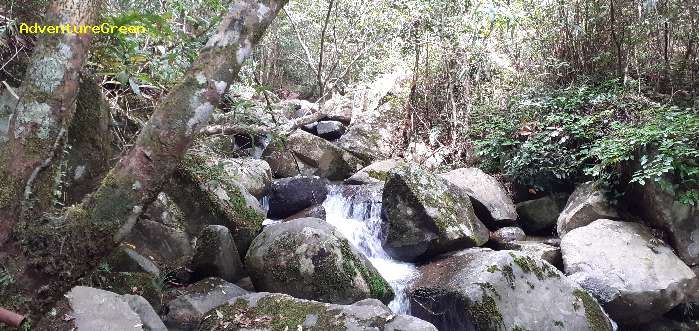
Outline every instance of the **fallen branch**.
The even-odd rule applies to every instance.
[[[0,323],[4,323],[12,327],[16,327],[17,328],[21,326],[25,319],[25,316],[21,315],[5,309],[1,308],[0,309]]]
[[[261,125],[210,125],[200,130],[200,134],[209,135],[233,135],[237,134],[254,135],[263,135],[271,133],[275,133],[286,137],[302,126],[316,122],[327,117],[327,113],[320,111],[314,113],[298,118],[278,127],[274,127]]]

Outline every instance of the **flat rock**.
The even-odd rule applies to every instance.
[[[623,324],[634,324],[646,322],[662,315],[678,304],[689,299],[699,288],[697,277],[694,272],[675,255],[670,247],[652,235],[650,229],[641,224],[600,219],[586,226],[575,229],[562,238],[561,246],[565,271],[569,278],[577,282],[600,301],[613,319]]]
[[[72,289],[66,295],[72,311],[73,322],[75,326],[75,330],[84,331],[102,330],[107,331],[143,330],[141,318],[131,307],[126,299],[122,296],[108,291],[88,287],[78,286]]]

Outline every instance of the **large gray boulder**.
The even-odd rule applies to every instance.
[[[477,168],[461,168],[439,175],[448,181],[466,191],[471,198],[475,209],[476,215],[486,224],[493,228],[497,228],[514,224],[518,217],[514,203],[503,186],[496,179]]]
[[[373,163],[354,174],[349,178],[344,181],[346,184],[355,185],[384,183],[388,177],[390,171],[397,167],[406,164],[403,160],[395,158],[393,159],[384,160]]]
[[[657,182],[649,181],[639,190],[633,191],[629,196],[628,201],[643,218],[655,227],[661,228],[667,232],[671,240],[672,245],[681,259],[690,266],[699,266],[699,205],[684,204],[678,201],[675,192],[662,189]],[[672,179],[667,179],[672,183]]]
[[[237,180],[250,194],[259,199],[266,195],[270,188],[272,181],[272,172],[268,163],[262,160],[251,158],[229,158],[227,159],[223,159],[221,163],[224,170],[233,178]]]
[[[235,285],[218,278],[208,278],[192,285],[185,289],[183,293],[167,304],[167,314],[165,318],[165,323],[170,331],[178,331],[195,330],[201,318],[209,311],[226,303],[230,300],[236,297],[248,294],[249,292]]]
[[[285,218],[314,205],[322,204],[326,198],[328,190],[327,185],[327,180],[314,176],[297,176],[293,177],[280,179],[273,182],[269,196],[269,209],[267,217],[276,219]]]
[[[524,232],[521,228],[517,227],[503,227],[491,233],[490,238],[491,242],[496,246],[500,247],[506,244],[511,242],[524,240],[526,236]]]
[[[680,260],[666,244],[652,235],[650,229],[641,224],[600,219],[586,226],[575,229],[562,238],[561,246],[566,274],[596,297],[603,305],[613,319],[623,324],[634,324],[646,322],[662,315],[678,304],[686,300],[698,290],[697,277],[691,269]]]
[[[365,299],[349,305],[338,305],[300,299],[285,294],[261,292],[239,297],[209,312],[202,320],[198,331],[213,330],[229,331],[238,330],[272,331],[283,330],[336,331],[367,330],[402,331],[436,331],[437,329],[430,323],[408,315],[395,315],[383,304],[379,301],[374,299]]]
[[[393,298],[394,294],[390,286],[366,258],[349,244],[347,240],[329,224],[321,220],[310,218],[304,218],[267,226],[253,242],[245,259],[247,268],[255,288],[259,290],[290,294],[295,297],[333,303],[347,304],[368,298],[375,298],[387,303]]]
[[[144,330],[149,331],[168,331],[168,330],[159,316],[150,304],[146,299],[140,296],[136,295],[131,295],[127,294],[122,296],[127,302],[133,311],[138,314],[140,318],[143,325]]]
[[[217,277],[230,282],[235,282],[246,276],[242,262],[232,236],[226,227],[218,225],[211,225],[204,228],[197,239],[197,244],[196,253],[192,260],[192,269],[194,278],[198,280],[209,277]]]
[[[396,168],[390,172],[383,191],[383,212],[386,218],[386,239],[383,247],[392,257],[405,261],[414,261],[450,250],[484,245],[489,239],[489,231],[475,215],[469,196],[464,190],[414,164],[409,164]]]
[[[432,323],[440,330],[545,330],[612,330],[611,322],[594,298],[551,265],[546,262],[515,251],[494,251],[486,249],[468,249],[431,262],[419,268],[420,275],[413,285],[410,294],[412,315]]]
[[[594,182],[586,182],[577,187],[575,191],[570,196],[564,209],[560,214],[557,221],[557,232],[561,238],[568,232],[576,228],[587,225],[598,219],[608,218],[613,219],[619,217],[617,212],[606,197],[606,191],[600,188],[598,183]]]
[[[558,193],[532,200],[524,201],[517,204],[516,208],[519,218],[518,223],[526,232],[531,234],[540,233],[551,229],[555,229],[559,215],[563,210],[569,197],[565,194]]]
[[[282,143],[273,143],[268,146],[263,155],[263,159],[269,163],[274,177],[279,178],[290,177],[298,175],[314,175],[327,178],[331,180],[344,180],[363,167],[362,161],[347,151],[322,138],[301,130],[297,130]]]
[[[345,133],[346,129],[345,125],[338,121],[321,121],[317,123],[316,130],[316,134],[321,137],[328,140],[335,140],[341,137]]]

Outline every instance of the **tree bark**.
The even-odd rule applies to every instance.
[[[15,215],[28,213],[26,217],[30,218],[50,209],[53,191],[52,187],[53,159],[61,147],[75,107],[75,100],[78,91],[79,73],[86,59],[91,37],[91,33],[79,34],[65,33],[67,34],[44,34],[40,35],[21,86],[14,95],[8,91],[0,101],[0,181],[4,185],[0,189],[0,246],[6,241],[12,228],[19,219]],[[101,1],[67,0],[56,0],[50,4],[44,24],[49,25],[94,25]]]
[[[64,214],[57,217],[45,216],[40,224],[33,224],[18,234],[21,259],[11,259],[15,261],[26,261],[27,265],[20,269],[17,283],[22,286],[10,295],[31,299],[31,316],[36,317],[43,312],[81,277],[91,270],[120,243],[129,232],[142,212],[156,197],[180,163],[195,134],[206,124],[213,109],[238,73],[242,65],[279,11],[289,0],[241,0],[233,4],[214,35],[209,40],[178,86],[173,89],[158,107],[138,137],[134,146],[105,177],[99,189],[77,206],[67,208]]]

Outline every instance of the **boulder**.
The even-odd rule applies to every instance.
[[[476,168],[461,168],[439,175],[448,181],[466,191],[471,198],[475,209],[476,215],[487,225],[492,229],[514,224],[517,219],[517,214],[515,206],[512,200],[503,186],[493,177]]]
[[[123,295],[123,297],[131,308],[140,318],[143,325],[144,330],[151,331],[168,331],[168,330],[161,319],[147,300],[140,296],[126,294],[128,295]]]
[[[162,307],[162,284],[158,284],[162,279],[151,274],[142,272],[113,272],[105,270],[100,266],[96,271],[92,273],[87,277],[82,278],[79,283],[81,285],[101,289],[123,295],[138,295],[144,297],[157,311]]]
[[[275,178],[291,177],[298,175],[315,175],[327,178],[331,180],[344,180],[363,167],[362,161],[348,152],[322,138],[301,130],[297,130],[287,138],[286,142],[269,145],[262,155],[263,159],[268,162]]]
[[[562,270],[562,256],[560,247],[555,246],[545,242],[531,238],[526,239],[528,240],[521,240],[509,242],[501,246],[499,249],[516,250],[535,258],[541,259]]]
[[[507,243],[515,241],[519,241],[524,240],[526,235],[522,229],[518,227],[503,227],[491,233],[490,240],[493,241],[496,246],[502,246]]]
[[[392,73],[382,75],[365,89],[354,91],[352,97],[360,106],[354,108],[352,119],[347,131],[338,141],[339,146],[367,162],[371,162],[376,160],[385,159],[396,153],[402,139],[403,128],[400,119],[404,118],[403,107],[409,93],[409,82],[411,75],[402,68]]]
[[[218,307],[239,296],[248,294],[249,292],[238,287],[221,279],[215,278],[209,278],[198,282],[186,288],[182,294],[167,304],[168,312],[164,320],[169,330],[176,331],[195,330],[201,318],[209,311],[214,308]]]
[[[193,250],[191,246],[190,241],[186,233],[182,230],[165,225],[159,222],[146,219],[140,219],[134,226],[131,231],[124,240],[125,244],[131,247],[136,251],[152,260],[158,265],[167,269],[172,269],[172,267],[186,264],[193,254]],[[157,214],[160,221],[171,217],[166,210]]]
[[[153,315],[158,316],[142,297],[134,304],[139,312],[135,311],[129,303],[135,300],[107,291],[88,287],[78,286],[70,290],[66,295],[70,311],[67,315],[73,317],[70,321],[75,326],[72,328],[65,328],[81,331],[103,330],[108,331],[112,330],[116,331],[129,330],[144,330],[143,326],[146,326],[139,313],[143,314],[149,324],[157,327],[153,330],[166,330],[162,326],[162,322],[158,323],[152,319]]]
[[[560,214],[564,209],[568,196],[564,194],[555,194],[536,199],[521,202],[516,205],[516,210],[519,217],[518,224],[528,233],[532,234],[541,233],[555,228]]]
[[[181,208],[185,216],[185,230],[192,237],[196,236],[206,225],[223,225],[230,230],[240,254],[244,255],[250,243],[262,228],[262,223],[265,218],[265,212],[261,207],[259,201],[253,196],[230,174],[225,171],[221,165],[221,159],[217,157],[208,151],[195,149],[187,152],[181,165],[176,171],[169,185],[164,188],[168,194]]]
[[[292,215],[285,218],[284,221],[290,221],[296,219],[303,218],[307,218],[309,217],[324,220],[326,219],[326,213],[325,209],[322,204],[318,204],[304,209]]]
[[[313,176],[297,176],[276,180],[273,182],[269,196],[269,204],[268,217],[278,219],[284,218],[292,215],[314,205],[322,204],[327,195],[327,180]]]
[[[414,261],[454,249],[481,246],[488,241],[489,231],[475,215],[470,199],[466,192],[459,187],[440,177],[435,175],[416,165],[410,164],[396,168],[390,172],[384,188],[382,209],[386,219],[386,239],[383,245],[388,254],[397,259],[405,261]]]
[[[218,225],[211,225],[204,228],[198,237],[197,242],[196,253],[192,260],[193,279],[197,280],[209,277],[217,277],[230,282],[235,282],[244,277],[245,273],[237,248],[229,231],[226,227]]]
[[[613,319],[623,324],[636,324],[646,322],[662,315],[678,304],[686,300],[699,289],[697,277],[691,269],[681,261],[665,243],[653,236],[649,228],[641,224],[600,219],[589,225],[572,230],[562,238],[561,246],[565,271],[569,278],[577,282],[600,301]]]
[[[343,182],[346,184],[354,185],[365,184],[371,184],[384,183],[388,177],[390,171],[397,167],[406,164],[403,160],[396,158],[375,162],[359,171]]]
[[[140,254],[123,243],[106,261],[111,267],[112,271],[121,272],[143,272],[151,274],[157,277],[160,275],[160,271],[153,261]]]
[[[276,105],[281,108],[281,111],[284,117],[288,119],[295,119],[300,118],[307,115],[313,114],[319,110],[319,105],[306,100],[294,99],[288,99],[280,102]]]
[[[568,232],[576,228],[587,225],[598,219],[609,218],[618,218],[618,214],[606,197],[606,191],[599,188],[597,183],[593,182],[586,182],[577,187],[568,200],[564,209],[560,214],[557,221],[557,232],[561,238]]]
[[[226,172],[239,183],[253,196],[259,199],[267,194],[270,188],[272,181],[272,172],[268,163],[262,160],[251,158],[234,158],[232,159],[222,159],[221,162],[224,171]]]
[[[311,331],[346,330],[423,331],[433,331],[437,330],[432,324],[408,315],[395,315],[384,305],[380,301],[373,299],[365,299],[349,305],[341,305],[305,300],[278,293],[267,293],[263,292],[246,295],[236,298],[228,303],[211,311],[202,319],[199,330],[220,330],[224,331],[241,330],[275,331],[280,330],[307,330]]]
[[[246,266],[256,290],[284,293],[300,298],[332,303],[348,304],[367,298],[375,298],[387,303],[395,296],[390,286],[366,258],[349,244],[347,240],[332,226],[319,219],[304,218],[267,226],[253,242],[245,259]]]
[[[639,190],[633,190],[627,199],[629,204],[650,224],[666,231],[670,237],[670,241],[680,258],[690,266],[699,266],[699,205],[684,204],[678,201],[675,192],[663,190],[657,182],[649,181]],[[670,183],[677,180],[667,179]]]
[[[494,251],[486,249],[467,249],[431,262],[419,268],[420,274],[412,286],[410,293],[412,315],[432,323],[441,330],[612,330],[612,324],[594,298],[550,264],[546,262],[515,251]]]
[[[346,129],[345,125],[338,121],[319,121],[316,127],[316,134],[321,137],[328,140],[335,140],[341,137],[345,133]]]

